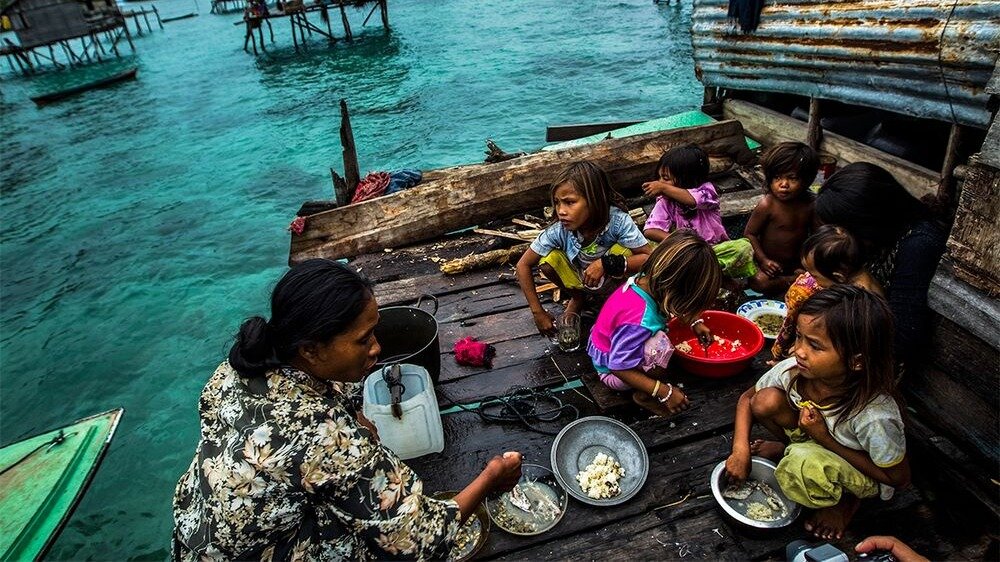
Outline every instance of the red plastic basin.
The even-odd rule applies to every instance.
[[[701,348],[694,348],[690,354],[675,350],[674,355],[681,368],[693,374],[709,378],[724,378],[739,374],[747,368],[755,355],[762,349],[765,341],[764,335],[755,323],[737,315],[723,311],[710,310],[701,315],[713,334],[728,340],[740,340],[739,354],[733,357],[722,359],[699,356]],[[690,327],[676,319],[670,320],[668,336],[674,346],[695,337]]]

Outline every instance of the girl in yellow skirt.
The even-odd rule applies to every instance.
[[[747,479],[752,454],[780,460],[774,475],[787,498],[815,511],[804,526],[820,539],[840,539],[863,498],[879,496],[888,500],[894,487],[909,484],[910,472],[906,454],[903,421],[897,401],[892,350],[893,322],[887,303],[881,297],[856,286],[839,284],[813,295],[800,307],[793,356],[777,364],[740,397],[736,411],[732,452],[725,464],[729,478],[736,482]],[[780,441],[750,441],[751,425],[756,421],[772,432]]]

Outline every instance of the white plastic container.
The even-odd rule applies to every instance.
[[[393,417],[390,392],[383,378],[383,370],[392,368],[388,365],[369,375],[365,381],[363,393],[363,414],[376,425],[383,444],[405,460],[431,453],[440,452],[444,449],[444,438],[440,413],[429,372],[422,367],[410,364],[400,364],[401,380],[405,388],[400,402],[402,418]]]

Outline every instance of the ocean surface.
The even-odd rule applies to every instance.
[[[207,0],[169,0],[155,3],[164,18],[200,10],[200,17],[175,21],[135,39],[135,53],[109,63],[25,79],[3,67],[0,82],[0,442],[5,444],[120,405],[127,410],[103,466],[48,558],[82,560],[167,559],[172,528],[171,499],[177,479],[190,463],[198,436],[197,399],[202,386],[224,356],[242,319],[266,312],[269,291],[286,266],[289,237],[286,227],[303,200],[333,198],[329,167],[341,170],[338,100],[348,100],[362,170],[423,169],[481,161],[485,139],[492,138],[507,151],[533,150],[543,145],[546,125],[655,118],[698,107],[702,89],[694,77],[690,38],[690,2],[655,4],[649,0],[563,2],[558,1],[389,0],[391,33],[384,33],[376,15],[363,29],[364,11],[348,10],[357,39],[329,46],[315,35],[304,52],[295,53],[286,20],[275,21],[275,43],[258,57],[244,52],[240,14],[212,15]],[[134,65],[139,67],[138,80],[38,109],[27,98],[97,78]],[[335,12],[334,33],[342,35]]]

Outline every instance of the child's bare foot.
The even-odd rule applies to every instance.
[[[844,494],[841,500],[837,505],[817,510],[805,523],[805,529],[813,533],[815,537],[826,540],[837,540],[841,539],[846,528],[860,505],[860,499],[850,494]]]
[[[635,391],[632,396],[635,403],[659,416],[668,416],[676,414],[684,410],[689,406],[689,402],[685,394],[676,387],[674,387],[671,397],[666,403],[662,403],[651,395],[640,391]]]
[[[752,455],[762,457],[774,461],[778,461],[784,456],[785,444],[780,442],[760,439],[755,439],[750,444],[750,451]]]

